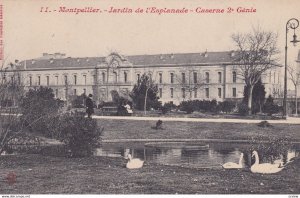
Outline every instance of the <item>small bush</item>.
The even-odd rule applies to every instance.
[[[235,102],[231,101],[222,101],[224,102],[219,102],[217,109],[220,111],[227,113],[233,112],[235,108]]]
[[[194,106],[193,101],[182,101],[179,106],[181,111],[186,111],[187,114],[192,114],[190,113],[194,112]]]
[[[165,103],[161,108],[163,114],[165,114],[169,112],[173,109],[174,109],[178,107],[174,104],[170,102],[169,103]]]
[[[273,114],[278,113],[280,112],[280,108],[276,103],[275,105],[273,97],[270,94],[266,101],[263,107],[263,112],[266,113],[271,116]]]
[[[247,105],[248,104],[242,103],[241,102],[238,106],[238,113],[243,116],[248,115],[249,109]]]
[[[59,119],[59,127],[57,127],[57,133],[58,139],[65,143],[67,148],[69,151],[71,157],[80,157],[89,156],[93,154],[94,149],[98,146],[101,139],[101,135],[103,130],[98,128],[96,120],[91,119],[89,118],[85,118],[83,115],[75,113],[76,114],[68,114],[62,115]]]

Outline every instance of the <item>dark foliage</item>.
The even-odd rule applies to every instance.
[[[22,115],[21,119],[25,124],[30,131],[32,131],[43,134],[43,135],[50,136],[50,134],[47,127],[46,127],[49,123],[49,119],[53,116],[58,113],[59,108],[63,106],[63,101],[54,98],[53,92],[51,88],[44,87],[40,87],[37,89],[30,89],[22,99],[20,105]]]
[[[252,113],[255,114],[262,111],[262,109],[265,99],[265,94],[266,94],[264,85],[263,85],[261,80],[260,80],[254,85],[252,95]],[[249,86],[245,86],[244,89],[244,94],[243,103],[248,104],[248,100],[249,88],[250,88]]]
[[[144,110],[144,106],[146,93],[147,91],[146,108],[148,110],[151,108],[157,109],[161,107],[161,103],[157,100],[160,98],[156,95],[158,95],[158,89],[156,84],[154,84],[149,75],[143,74],[137,84],[135,84],[133,89],[131,93],[130,94],[131,99],[132,97],[133,103],[135,108],[139,110]]]
[[[98,128],[96,120],[91,119],[89,118],[85,118],[84,115],[77,113],[71,114],[65,114],[59,117],[58,125],[57,126],[56,131],[58,139],[65,143],[71,157],[80,157],[89,156],[93,154],[94,149],[98,146],[101,139],[101,135],[103,130]]]
[[[265,103],[263,107],[263,112],[266,113],[271,116],[272,114],[279,113],[280,111],[280,107],[276,104],[274,103],[274,99],[270,94],[268,98],[267,98]]]
[[[176,105],[170,102],[169,103],[165,103],[161,108],[162,112],[162,114],[165,114],[169,112],[173,109],[176,109],[178,107]]]
[[[73,108],[84,108],[85,106],[84,102],[85,103],[86,96],[87,95],[83,94],[79,96],[74,96],[71,102]]]
[[[243,116],[247,115],[249,111],[248,105],[246,103],[240,102],[242,103],[238,104],[238,113]]]

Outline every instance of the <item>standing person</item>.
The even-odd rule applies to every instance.
[[[88,114],[88,118],[91,118],[91,116],[94,112],[94,105],[92,99],[92,94],[89,94],[87,98],[86,99],[86,113]]]

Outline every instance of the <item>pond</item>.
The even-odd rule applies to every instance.
[[[242,152],[245,154],[242,161],[244,167],[250,167],[254,160],[251,156],[253,149],[253,145],[242,143],[206,143],[195,145],[186,144],[181,142],[167,143],[150,143],[136,143],[132,144],[124,143],[109,143],[103,144],[101,148],[98,148],[95,152],[95,156],[121,157],[125,157],[130,153],[134,158],[138,158],[147,162],[187,167],[204,168],[222,168],[221,165],[227,162],[233,162],[238,163]],[[295,145],[282,152],[276,157],[270,158],[270,156],[264,156],[260,153],[260,163],[274,161],[276,162],[281,161],[283,165],[288,162],[293,158],[299,156],[300,148]]]
[[[134,158],[138,158],[147,162],[168,165],[199,168],[222,168],[221,165],[227,162],[233,162],[238,163],[242,152],[244,154],[242,162],[243,167],[249,167],[254,163],[254,159],[252,156],[252,151],[257,149],[261,163],[267,162],[268,163],[280,163],[284,164],[292,160],[292,158],[299,157],[300,149],[300,145],[290,145],[287,147],[281,146],[277,147],[271,146],[271,147],[266,144],[259,144],[255,145],[247,143],[218,143],[214,142],[204,143],[172,142],[150,142],[142,143],[123,142],[121,143],[102,143],[101,147],[96,149],[94,153],[95,156],[101,156],[125,158],[130,153]],[[14,154],[23,153],[30,153],[54,156],[59,156],[63,157],[67,155],[66,150],[62,145],[57,146],[35,146],[37,145],[29,146],[31,145],[16,146],[18,145],[9,147],[10,153]]]

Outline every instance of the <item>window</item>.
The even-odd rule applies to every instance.
[[[209,76],[209,72],[205,72],[205,82],[208,83],[209,83],[209,79],[210,77]]]
[[[41,76],[38,76],[38,80],[37,85],[41,85]]]
[[[124,72],[124,82],[127,83],[127,72]]]
[[[86,75],[83,75],[83,84],[87,85],[86,84]]]
[[[170,81],[172,85],[174,82],[174,73],[170,73]]]
[[[162,73],[159,73],[159,83],[162,83]]]
[[[29,79],[29,86],[32,86],[32,76],[30,76]]]
[[[74,89],[74,95],[77,95],[77,91],[78,90]]]
[[[112,82],[117,82],[117,73],[115,72],[113,72],[114,76],[114,81]]]
[[[182,88],[182,98],[183,98],[187,97],[185,95],[185,88]]]
[[[6,82],[6,78],[5,73],[2,78],[2,82]]]
[[[232,96],[235,97],[236,97],[236,88],[232,88]]]
[[[173,98],[173,92],[174,92],[173,88],[170,88],[170,97]]]
[[[273,83],[277,82],[276,81],[276,72],[274,72],[274,78]]]
[[[14,78],[15,77],[11,76],[11,83],[14,83]]]
[[[209,88],[205,88],[205,94],[206,98],[209,98]]]
[[[235,71],[233,71],[232,74],[232,80],[235,84],[236,82],[236,78],[237,76]]]
[[[74,75],[74,85],[77,85],[77,75]]]
[[[195,71],[193,74],[194,84],[198,83],[197,82],[197,73]]]
[[[55,76],[55,84],[58,85],[58,76]]]
[[[182,73],[182,83],[186,83],[185,73]]]
[[[222,73],[220,72],[218,72],[218,83],[222,83]]]
[[[106,82],[106,76],[104,72],[102,74],[102,81],[103,83]]]
[[[83,94],[86,95],[86,89],[84,87],[83,92]]]
[[[196,87],[194,90],[194,98],[195,98],[199,97],[197,95],[197,91],[198,91]]]
[[[220,88],[218,88],[218,97],[221,98],[222,96],[222,89]]]
[[[159,97],[162,98],[162,88],[159,88]]]
[[[140,79],[140,74],[137,74],[137,80],[139,83]]]
[[[68,83],[68,79],[66,75],[64,77],[64,82],[66,86]]]
[[[46,76],[46,83],[48,87],[49,85],[49,76]]]
[[[97,76],[95,75],[93,75],[93,84],[97,84]]]
[[[21,82],[21,78],[19,74],[18,76],[18,83],[20,86]]]

